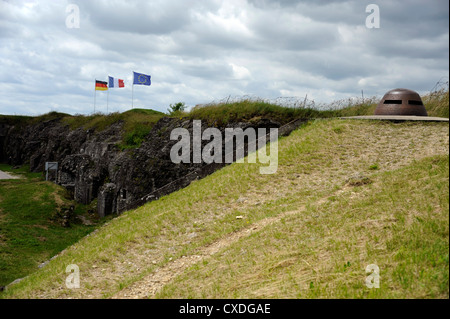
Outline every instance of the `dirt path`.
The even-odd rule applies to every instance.
[[[196,254],[188,256],[184,256],[171,262],[165,266],[156,270],[155,272],[145,277],[141,280],[122,290],[112,297],[112,299],[135,299],[152,298],[168,283],[176,277],[184,272],[188,268],[208,257],[213,255],[243,238],[249,236],[253,233],[258,231],[269,225],[279,221],[287,216],[299,213],[305,209],[303,206],[300,210],[286,212],[275,217],[267,218],[253,224],[249,227],[233,233],[223,238],[208,246],[203,247],[198,250]]]
[[[0,180],[11,179],[17,179],[21,177],[11,175],[8,173],[6,173],[2,171],[0,171]]]
[[[206,258],[211,256],[239,241],[239,240],[261,230],[270,225],[279,222],[286,217],[301,213],[307,208],[303,206],[296,210],[283,213],[273,217],[269,217],[254,223],[248,227],[230,234],[207,246],[202,247],[193,255],[181,257],[158,269],[149,275],[120,291],[115,295],[110,299],[138,299],[153,298],[163,287],[190,267]],[[320,205],[328,199],[329,195],[317,201],[316,204]],[[345,191],[345,188],[335,192],[332,196],[336,196]]]

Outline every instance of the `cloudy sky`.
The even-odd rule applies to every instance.
[[[442,78],[449,80],[449,4],[448,0],[366,1],[287,0],[283,1],[259,0],[102,0],[84,1],[42,0],[36,1],[0,0],[0,114],[42,114],[53,110],[73,114],[91,114],[94,110],[94,95],[96,100],[96,111],[103,112],[110,111],[124,111],[131,108],[132,86],[132,70],[153,76],[151,87],[134,85],[134,107],[149,108],[165,112],[170,104],[182,101],[191,106],[222,100],[227,97],[251,96],[267,99],[290,97],[314,99],[319,104],[345,98],[364,96],[381,96],[390,89],[403,87],[426,93]],[[124,89],[110,89],[108,93],[94,90],[94,79],[107,80],[108,75],[126,80]],[[376,11],[366,10],[371,3],[379,7],[379,28],[368,28],[365,22],[376,23]]]

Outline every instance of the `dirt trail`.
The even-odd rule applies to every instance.
[[[21,177],[11,175],[11,174],[1,171],[0,172],[0,180],[11,179],[18,179]]]
[[[230,234],[207,246],[202,247],[193,255],[181,257],[158,269],[149,275],[120,291],[115,295],[110,299],[139,299],[152,298],[167,284],[190,267],[206,258],[211,256],[239,241],[239,240],[263,229],[268,226],[278,222],[287,217],[301,213],[307,209],[303,206],[296,210],[285,212],[273,217],[269,217],[254,223],[248,227]],[[330,195],[329,195],[317,201],[316,205],[321,205],[328,199]],[[331,195],[337,196],[346,190],[345,186],[344,188],[337,191]]]
[[[208,246],[203,247],[198,250],[196,254],[188,256],[184,256],[171,262],[165,266],[156,270],[155,272],[145,277],[141,280],[122,290],[111,298],[116,299],[131,299],[152,298],[168,283],[173,279],[184,272],[188,268],[204,259],[213,255],[243,238],[249,236],[253,233],[258,231],[269,225],[279,221],[287,216],[299,213],[305,209],[303,206],[300,210],[286,212],[275,217],[267,218],[253,224],[249,227],[233,233],[223,238]]]

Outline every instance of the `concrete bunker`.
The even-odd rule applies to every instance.
[[[398,88],[389,91],[385,94],[379,103],[374,113],[376,115],[390,115],[413,116],[428,116],[427,112],[420,96],[417,92],[407,89],[402,88]]]

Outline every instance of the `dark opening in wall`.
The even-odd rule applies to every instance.
[[[6,162],[6,159],[4,157],[4,142],[5,138],[4,136],[0,136],[0,162]]]
[[[127,197],[127,193],[126,189],[121,189],[121,197],[122,199],[126,199]]]
[[[384,104],[402,104],[402,100],[386,100],[385,99]]]
[[[408,100],[408,104],[413,105],[423,105],[423,102],[422,101],[412,100]]]

